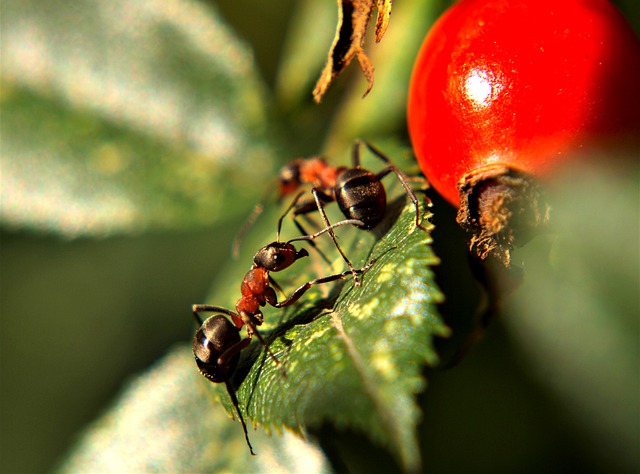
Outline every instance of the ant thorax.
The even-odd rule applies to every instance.
[[[245,276],[241,285],[241,289],[242,297],[237,301],[236,308],[239,314],[246,314],[252,316],[256,316],[260,313],[259,308],[267,303],[273,305],[277,303],[275,291],[269,285],[269,271],[261,266],[250,270]],[[257,317],[258,324],[261,324],[263,318]]]

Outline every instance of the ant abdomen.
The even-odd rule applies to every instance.
[[[206,378],[215,383],[225,382],[236,369],[239,359],[239,352],[234,350],[241,342],[240,330],[227,318],[222,315],[214,315],[205,320],[195,334],[192,347],[194,356],[199,370]]]
[[[364,224],[360,228],[367,230],[374,228],[384,217],[386,210],[387,198],[385,189],[379,177],[364,168],[351,168],[343,171],[338,177],[335,187],[335,199],[346,218],[360,220]]]

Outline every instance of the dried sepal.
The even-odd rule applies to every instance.
[[[376,38],[376,42],[380,42],[387,29],[389,23],[391,12],[392,4],[392,0],[377,0],[377,8],[378,14],[377,14],[375,34]]]
[[[327,62],[313,91],[314,100],[318,103],[332,82],[349,64],[356,57],[369,85],[362,97],[368,94],[374,84],[374,69],[363,48],[366,32],[375,8],[377,8],[377,14],[375,30],[376,42],[381,40],[388,26],[392,4],[392,0],[338,0],[339,13],[336,34],[329,52]]]

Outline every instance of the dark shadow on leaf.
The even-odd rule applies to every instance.
[[[399,218],[406,204],[406,197],[403,195],[387,203],[387,207],[384,219],[373,229],[370,232],[374,234],[377,241],[381,240],[395,224]]]
[[[374,444],[367,438],[361,434],[349,429],[340,429],[329,423],[325,423],[317,428],[310,428],[310,434],[317,438],[323,451],[331,463],[334,473],[364,473],[401,472],[400,468],[388,451]]]

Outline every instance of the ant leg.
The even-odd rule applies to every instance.
[[[324,207],[321,202],[317,188],[313,188],[312,192],[316,201],[316,204],[328,232],[332,239],[335,245],[342,257],[349,267],[350,271],[354,278],[356,287],[360,284],[359,280],[357,276],[357,272],[348,258],[340,246],[335,235],[335,234],[326,214]]]
[[[240,250],[240,247],[245,236],[259,217],[264,212],[264,202],[266,202],[275,187],[269,186],[264,191],[260,199],[243,225],[232,242],[232,258],[238,258]]]
[[[198,313],[203,312],[203,313],[207,312],[211,313],[215,312],[224,314],[230,317],[236,326],[241,329],[242,325],[238,326],[237,322],[241,321],[238,315],[234,312],[225,308],[206,304],[193,304],[192,307],[192,311],[195,319],[198,324],[202,326],[203,322]]]
[[[225,384],[229,395],[238,415],[240,421],[244,432],[246,442],[250,450],[251,455],[255,456],[255,453],[250,442],[247,429],[246,424],[240,410],[238,400],[235,394],[235,391],[228,380],[225,380]]]
[[[216,312],[224,314],[230,317],[232,321],[237,328],[241,328],[244,323],[238,314],[232,311],[225,308],[206,304],[194,304],[192,307],[193,314],[196,321],[202,324],[202,320],[198,314],[200,312]]]
[[[219,365],[227,365],[227,361],[229,361],[236,355],[250,344],[251,339],[247,337],[247,338],[243,339],[226,350],[218,357],[217,361]]]
[[[395,173],[405,190],[405,191],[413,203],[415,208],[416,216],[416,226],[426,232],[427,230],[421,223],[419,201],[413,189],[409,185],[407,176],[401,171],[393,165],[389,165],[375,176],[379,180],[381,179],[391,172]]]
[[[236,236],[232,244],[232,255],[234,258],[238,258],[241,243],[249,229],[253,226],[254,223],[264,210],[264,207],[262,203],[265,199],[264,196],[259,203],[254,208],[252,212]],[[299,199],[305,193],[301,190],[295,197],[289,206],[279,218],[277,229],[277,238],[276,240],[278,243],[282,222],[285,216],[296,206]]]
[[[309,198],[297,203],[294,212],[294,216],[305,215],[317,211],[317,206],[314,198]],[[335,201],[331,194],[329,194],[318,188],[315,188],[324,204]]]
[[[233,258],[238,258],[240,251],[240,246],[246,234],[264,210],[263,204],[260,201],[254,208],[234,239],[232,243],[232,254]]]
[[[352,149],[352,160],[353,168],[359,168],[360,166],[360,155],[361,157],[360,151],[362,143],[361,139],[356,139],[354,142]]]
[[[313,240],[309,240],[310,244],[314,249],[328,265],[331,265],[331,262],[326,255],[317,245]],[[302,225],[297,219],[298,214],[294,212],[293,216],[293,220],[294,224],[300,233],[304,236],[308,235],[308,233]]]
[[[401,173],[406,183],[407,182],[418,182],[428,187],[428,182],[426,178],[417,176],[413,177],[408,177],[402,172],[398,170],[392,162],[390,158],[384,154],[384,153],[372,144],[367,141],[362,142],[372,154],[388,165],[397,169],[396,174]],[[431,203],[429,199],[429,206],[431,206]]]
[[[316,234],[305,235],[291,239],[287,243],[295,241],[306,240],[312,243],[313,239],[314,239],[325,233],[329,232],[333,229],[344,225],[348,225],[361,226],[365,224],[357,219],[345,219],[329,226],[315,233]]]
[[[364,144],[371,153],[382,161],[386,164],[391,165],[392,163],[389,157],[376,147],[372,144],[367,141],[356,139],[353,146],[352,153],[352,159],[354,167],[360,167],[360,154],[361,146]]]
[[[331,225],[313,234],[309,234],[296,219],[294,214],[294,222],[303,236],[289,240],[287,243],[294,241],[306,240],[318,252],[328,265],[333,264],[315,243],[314,239],[323,234],[330,231],[335,228],[344,225],[353,225],[358,227],[363,225],[362,221],[355,219],[347,219]]]
[[[238,345],[245,344],[245,345],[234,352],[236,353],[248,345],[253,335],[255,335],[263,346],[269,355],[275,362],[278,365],[282,367],[283,373],[286,376],[283,365],[272,352],[258,330],[252,317],[246,313],[243,312],[239,315],[228,309],[221,307],[205,304],[194,304],[192,308],[194,316],[198,322],[202,325],[201,319],[198,313],[201,312],[218,312],[230,316],[237,328],[241,328],[243,324],[247,326],[247,333],[248,337]],[[220,358],[227,355],[228,350],[224,352]],[[234,350],[231,347],[229,351]],[[241,324],[237,325],[239,321]]]
[[[270,285],[276,289],[280,294],[284,296],[284,292],[280,285],[269,275],[269,281]]]
[[[392,163],[389,157],[372,144],[366,141],[358,140],[355,141],[353,154],[354,166],[359,166],[360,154],[360,148],[363,143],[372,154],[388,165],[386,168],[376,175],[376,179],[380,180],[385,176],[391,172],[395,173],[415,207],[416,213],[416,226],[425,231],[428,230],[421,224],[420,217],[419,202],[413,190],[409,185],[410,178],[408,177],[394,165]]]
[[[344,224],[344,222],[328,226],[328,219],[324,222],[328,227],[316,234],[314,234],[308,239],[309,233],[305,230],[297,219],[301,215],[306,217],[310,220],[308,214],[323,208],[325,204],[335,201],[335,197],[318,188],[313,188],[312,191],[314,198],[310,200],[306,200],[298,204],[293,214],[294,222],[303,236],[302,238],[309,241],[311,245],[315,245],[313,241],[311,240],[325,232],[329,231],[329,227],[334,228]],[[362,221],[357,221],[352,223],[355,225],[362,225]],[[320,200],[320,206],[318,203]]]
[[[248,338],[251,339],[254,334],[265,349],[267,353],[273,360],[281,369],[284,377],[286,377],[286,372],[284,366],[273,353],[270,349],[268,345],[261,335],[253,321],[252,317],[246,313],[241,312],[240,316],[247,327]]]
[[[287,214],[295,207],[300,199],[304,193],[304,191],[300,191],[294,198],[287,208],[280,217],[278,221],[277,227],[276,242],[280,242],[280,234],[282,223]],[[295,216],[294,219],[295,221]]]
[[[313,280],[302,285],[297,289],[286,299],[274,305],[276,308],[280,308],[288,306],[294,303],[307,291],[314,285],[322,284],[344,279],[353,274],[349,271],[345,271],[345,272],[328,276]],[[378,258],[374,258],[365,267],[353,271],[358,274],[362,274],[367,271],[370,267],[374,265]]]
[[[192,304],[192,310],[198,319],[197,313],[204,312],[202,313],[209,312],[219,312],[230,316],[234,314],[231,310],[222,307],[206,304]]]
[[[381,160],[386,164],[391,164],[391,161],[389,157],[376,147],[372,144],[366,141],[356,140],[356,144],[360,147],[360,145],[364,144],[370,152]]]
[[[306,230],[298,220],[299,215],[306,215],[309,213],[317,210],[315,199],[309,200],[309,198],[299,203],[301,196],[305,193],[300,191],[296,196],[278,222],[278,233],[276,242],[279,242],[279,230],[285,216],[293,209],[293,220],[294,224],[300,233],[305,237],[308,233]],[[322,250],[318,247],[316,243],[308,239],[312,247],[318,252],[321,257],[327,264],[331,265],[331,262]],[[327,202],[331,201],[331,196],[322,193],[321,197]]]

